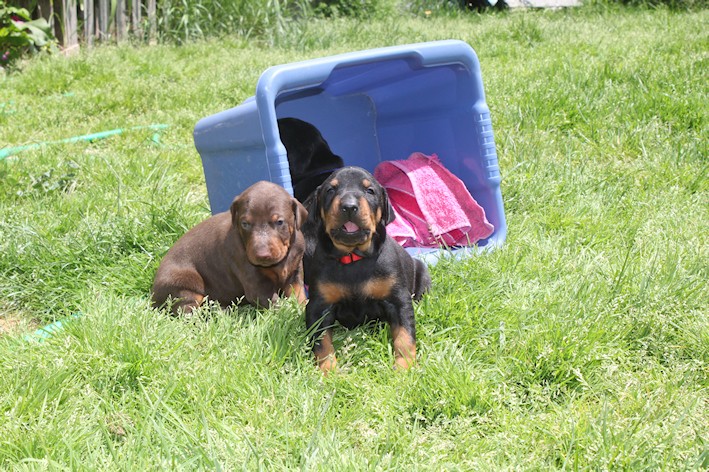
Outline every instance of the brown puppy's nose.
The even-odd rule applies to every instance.
[[[251,263],[264,264],[268,264],[273,262],[277,252],[273,246],[267,238],[257,237],[260,235],[254,235],[250,245],[250,254],[253,259]]]
[[[340,208],[343,213],[345,213],[348,218],[352,217],[357,213],[359,208],[357,200],[354,195],[348,195],[343,197],[341,201]]]
[[[265,245],[260,245],[255,247],[255,257],[259,260],[267,260],[273,257],[269,247]]]

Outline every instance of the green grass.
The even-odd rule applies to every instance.
[[[100,47],[71,58],[36,58],[0,80],[0,146],[19,146],[112,129],[163,123],[171,125],[161,133],[141,129],[99,141],[47,146],[0,160],[0,326],[20,325],[0,338],[0,468],[13,470],[284,469],[327,470],[705,470],[709,465],[709,344],[707,127],[708,11],[629,10],[595,7],[578,10],[360,22],[342,19],[310,22],[271,41],[246,42],[235,37],[176,46]],[[407,373],[393,372],[388,330],[379,326],[336,332],[340,372],[325,379],[317,372],[307,346],[302,310],[291,301],[271,310],[205,308],[190,319],[176,319],[151,311],[147,294],[161,256],[185,230],[209,215],[200,160],[190,136],[197,119],[234,106],[253,94],[258,75],[271,65],[359,49],[455,37],[471,43],[480,58],[504,181],[502,187],[509,232],[504,248],[459,262],[442,262],[431,269],[435,288],[417,307],[419,366]],[[43,342],[24,340],[28,331],[78,311],[83,315]]]

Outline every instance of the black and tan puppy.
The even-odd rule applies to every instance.
[[[254,305],[267,306],[282,294],[286,296],[294,295],[301,303],[305,303],[302,262],[305,244],[300,228],[308,215],[304,206],[288,194],[284,188],[270,182],[260,181],[248,188],[235,198],[229,211],[216,214],[191,229],[168,250],[159,267],[154,280],[152,296],[154,306],[161,307],[171,298],[173,312],[190,312],[208,297],[224,306],[244,300]]]
[[[344,166],[342,158],[334,154],[318,129],[308,122],[295,118],[283,118],[278,120],[280,139],[286,149],[295,197],[302,202],[323,182],[331,172]]]
[[[432,284],[426,265],[422,261],[412,258],[402,247],[386,234],[385,226],[393,220],[394,214],[386,192],[370,173],[360,167],[346,167],[331,174],[305,204],[310,214],[303,228],[307,246],[304,260],[305,282],[309,287],[309,299],[306,309],[306,326],[314,338],[313,351],[321,370],[326,373],[336,367],[336,360],[332,339],[332,328],[335,321],[349,329],[373,319],[385,321],[390,325],[395,357],[395,367],[408,368],[414,364],[416,355],[416,342],[413,300],[419,300]]]

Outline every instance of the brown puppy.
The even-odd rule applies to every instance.
[[[280,293],[287,296],[295,295],[300,303],[305,303],[302,262],[305,244],[300,227],[307,217],[307,212],[302,204],[288,194],[282,187],[262,180],[248,188],[234,199],[229,211],[214,215],[188,231],[166,254],[157,271],[153,285],[152,296],[154,307],[161,307],[172,298],[172,312],[190,312],[208,297],[224,306],[244,300],[254,305],[265,306],[277,299]]]
[[[305,281],[308,285],[310,298],[306,307],[306,328],[313,336],[313,351],[321,370],[326,373],[337,367],[332,338],[332,328],[336,322],[349,329],[372,320],[380,320],[390,324],[396,368],[406,368],[414,365],[416,356],[416,341],[414,311],[412,300],[418,300],[431,288],[431,279],[426,265],[420,260],[412,258],[399,244],[386,234],[386,224],[393,221],[394,213],[385,190],[370,173],[360,167],[346,167],[331,174],[306,202],[309,214],[303,230],[307,243],[304,259]]]

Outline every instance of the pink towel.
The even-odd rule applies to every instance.
[[[374,176],[387,190],[396,218],[387,228],[387,233],[404,247],[470,246],[492,234],[494,228],[486,219],[484,210],[472,197],[461,180],[443,166],[436,155],[428,156],[421,153],[414,153],[406,160],[381,162],[375,169]]]

